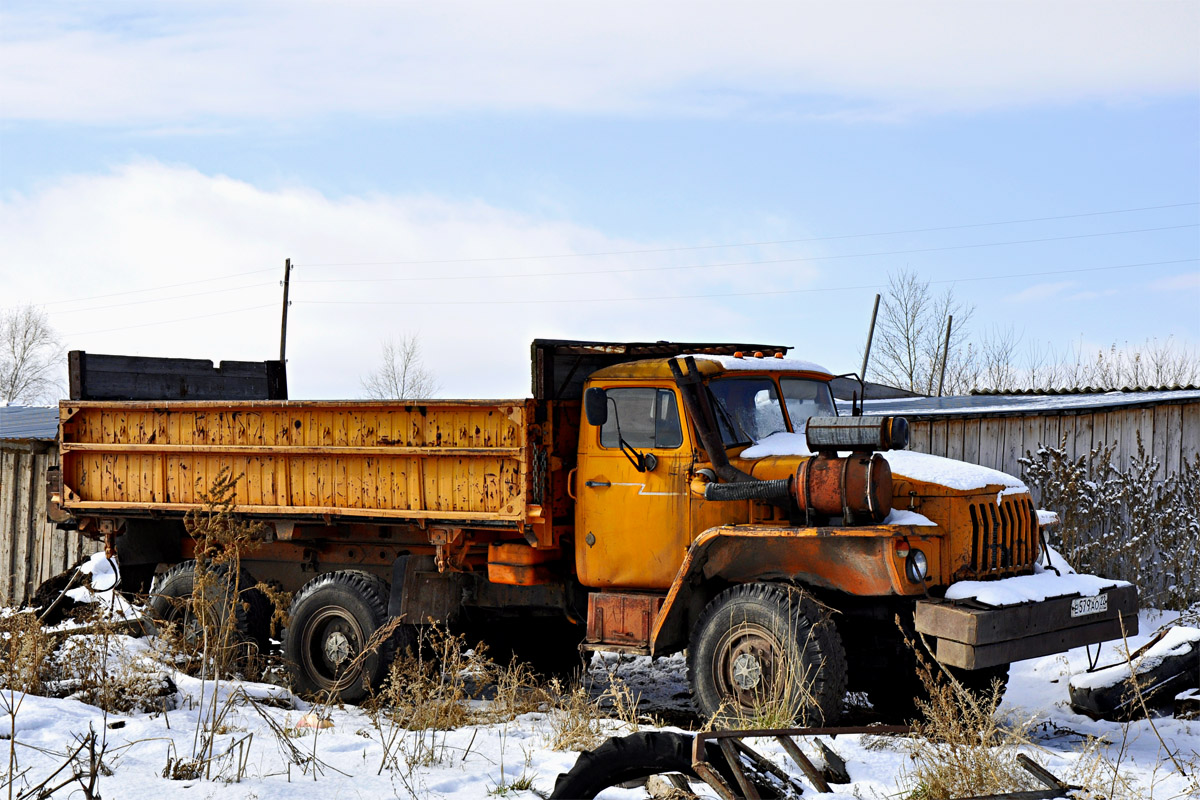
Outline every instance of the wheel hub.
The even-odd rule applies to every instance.
[[[732,666],[732,679],[743,690],[748,690],[758,686],[762,679],[763,673],[762,665],[756,657],[749,653],[741,653],[735,659]]]
[[[325,642],[324,648],[325,654],[330,663],[336,666],[340,665],[350,656],[352,649],[349,639],[340,631],[335,631],[328,636]]]

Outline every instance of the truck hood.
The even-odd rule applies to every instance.
[[[939,487],[955,492],[976,493],[986,490],[996,490],[1003,494],[1013,494],[1029,491],[1024,483],[1012,476],[994,469],[933,455],[912,451],[888,451],[881,453],[887,460],[892,471],[894,480]],[[764,479],[778,479],[794,474],[799,463],[812,455],[807,446],[804,434],[780,432],[773,434],[735,454],[731,453],[731,463],[757,478]]]

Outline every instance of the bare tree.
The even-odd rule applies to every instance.
[[[60,385],[56,374],[61,364],[62,346],[43,309],[29,305],[6,308],[0,314],[0,404],[31,404],[56,401],[60,390]]]
[[[1018,366],[1016,357],[1017,349],[1021,337],[1012,326],[1001,328],[994,326],[984,336],[978,347],[979,359],[978,383],[987,388],[1011,387],[1018,383]],[[1031,352],[1030,358],[1035,357],[1036,353]],[[971,389],[981,388],[977,385]]]
[[[946,366],[945,393],[954,394],[972,389],[978,373],[976,350],[968,344],[968,323],[975,309],[957,299],[952,287],[939,294],[931,294],[928,281],[922,281],[915,272],[906,269],[889,275],[889,284],[881,306],[873,358],[869,370],[871,377],[893,386],[929,395],[936,391],[943,359]],[[947,323],[950,316],[954,317],[948,349],[944,347]]]
[[[367,396],[373,399],[411,399],[432,397],[442,388],[433,373],[423,366],[419,335],[405,333],[402,337],[385,339],[381,345],[381,366],[362,379],[362,386]]]
[[[1200,352],[1186,344],[1179,345],[1169,337],[1165,340],[1149,339],[1139,346],[1132,346],[1127,343],[1121,348],[1115,342],[1107,348],[1096,350],[1094,357],[1085,354],[1081,346],[1076,346],[1046,369],[1027,368],[1026,389],[1077,389],[1091,387],[1099,389],[1125,389],[1194,384],[1200,381]]]

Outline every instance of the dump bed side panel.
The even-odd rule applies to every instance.
[[[135,511],[179,512],[195,507],[219,470],[227,466],[238,476],[237,503],[240,512],[277,516],[338,516],[379,519],[433,519],[519,523],[526,515],[529,401],[445,401],[417,404],[362,402],[64,402],[60,407],[64,507],[76,513]]]

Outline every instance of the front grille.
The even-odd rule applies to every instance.
[[[1036,512],[1028,495],[1008,495],[1001,498],[1001,502],[987,501],[969,505],[972,528],[972,553],[971,568],[977,578],[1029,572],[1038,556],[1038,529]]]

